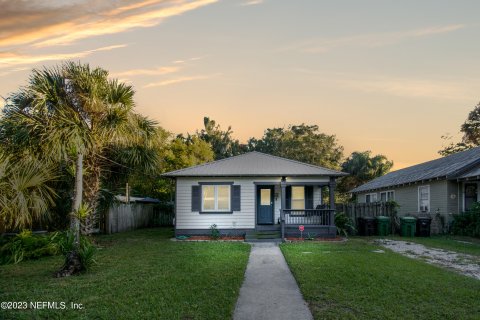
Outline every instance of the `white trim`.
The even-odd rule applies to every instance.
[[[418,186],[417,193],[417,201],[418,207],[417,205],[418,212],[426,212],[430,212],[431,206],[431,198],[430,185],[420,185],[422,186]],[[427,209],[426,211],[422,211],[421,209],[420,200],[420,189],[423,189],[421,188],[426,188],[428,191],[428,202]]]
[[[231,185],[229,184],[209,184],[207,185],[203,185],[201,189],[201,211],[204,212],[220,212],[231,211]],[[228,194],[229,192],[228,201],[228,209],[218,209],[218,187],[221,186],[228,187],[229,189]],[[214,209],[205,209],[204,206],[204,191],[206,186],[210,186],[214,187]]]

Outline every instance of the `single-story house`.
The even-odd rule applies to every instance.
[[[432,224],[432,233],[439,233],[447,222],[451,220],[451,215],[463,212],[471,208],[473,204],[480,200],[478,192],[480,180],[480,147],[472,149],[395,171],[382,176],[351,190],[356,196],[358,203],[365,203],[382,202],[393,200],[401,206],[397,210],[399,216],[409,215],[414,216],[429,216],[435,219]]]
[[[221,234],[236,235],[257,231],[277,231],[282,237],[299,235],[299,225],[305,225],[304,235],[312,233],[319,237],[333,237],[337,234],[334,222],[334,191],[336,178],[347,175],[343,172],[258,152],[250,152],[236,156],[187,168],[166,173],[163,176],[175,179],[175,235],[208,235],[212,225],[216,225]]]

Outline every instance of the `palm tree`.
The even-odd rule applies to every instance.
[[[73,207],[70,229],[74,232],[74,247],[78,250],[80,235],[80,223],[78,213],[83,201],[91,209],[83,224],[83,231],[87,234],[91,232],[95,221],[103,168],[112,161],[105,156],[113,149],[123,149],[122,165],[142,167],[143,171],[154,170],[159,166],[158,152],[152,151],[158,149],[160,131],[155,122],[134,112],[133,87],[108,78],[108,72],[100,68],[91,69],[88,65],[83,65],[79,63],[67,62],[56,68],[46,68],[42,70],[34,70],[27,85],[9,98],[3,121],[4,125],[0,138],[10,142],[15,141],[17,145],[24,146],[54,160],[67,160],[75,162],[75,181]],[[66,275],[76,272],[83,267],[77,263],[78,253],[74,252],[63,270],[69,270]]]
[[[386,156],[380,155],[371,156],[371,151],[366,151],[362,152],[353,152],[345,161],[342,165],[342,171],[349,173],[350,175],[342,179],[338,188],[344,192],[347,192],[356,187],[369,181],[388,173],[393,166],[393,162],[388,160]]]
[[[47,184],[55,178],[54,168],[50,165],[47,165],[31,157],[26,157],[19,159],[7,155],[0,149],[0,220],[2,220],[6,228],[12,229],[27,228],[31,226],[34,220],[38,221],[48,215],[48,209],[53,203],[54,198],[56,195],[55,191]]]

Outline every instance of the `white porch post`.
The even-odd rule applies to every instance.
[[[282,177],[281,182],[281,210],[280,214],[281,226],[281,233],[282,241],[284,241],[285,237],[285,215],[284,210],[286,207],[286,178],[284,177]]]

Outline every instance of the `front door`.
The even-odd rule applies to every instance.
[[[274,224],[274,186],[257,186],[257,224]]]

